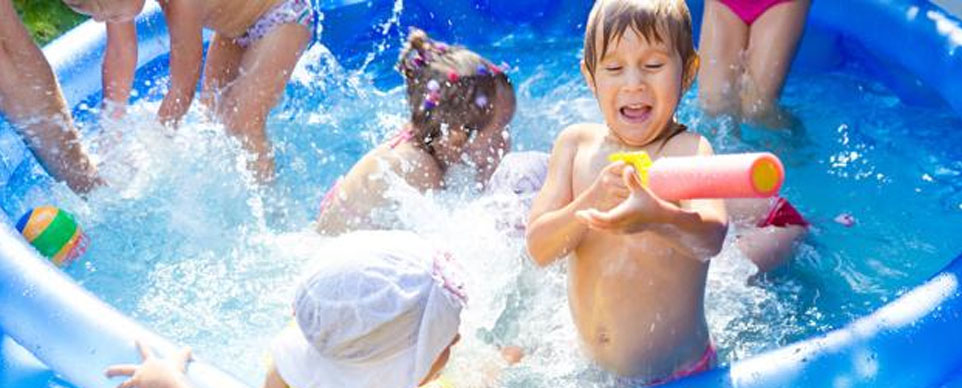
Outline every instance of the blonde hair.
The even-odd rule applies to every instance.
[[[605,55],[610,44],[620,39],[629,27],[648,40],[663,43],[669,43],[680,55],[684,69],[683,84],[686,89],[690,86],[697,69],[698,59],[693,44],[691,15],[684,0],[597,0],[589,16],[585,34],[583,62],[589,74],[594,77],[597,64]],[[600,50],[597,44],[599,31],[602,39]]]
[[[469,135],[484,128],[493,121],[495,114],[494,104],[500,85],[506,90],[513,91],[509,80],[503,69],[462,46],[452,46],[430,39],[424,31],[412,28],[396,67],[404,77],[415,143],[431,152],[430,145],[442,136],[442,130],[463,130]]]

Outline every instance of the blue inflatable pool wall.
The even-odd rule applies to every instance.
[[[962,387],[962,292],[959,288],[962,260],[960,256],[923,284],[871,314],[843,328],[681,381],[672,386],[701,387]],[[106,365],[139,361],[132,343],[135,338],[143,339],[163,354],[171,354],[178,346],[150,332],[90,294],[35,253],[11,226],[10,215],[0,211],[0,388],[57,387],[105,388],[117,386],[101,375]],[[814,1],[805,33],[793,70],[818,72],[836,69],[843,63],[853,63],[889,87],[907,104],[949,106],[962,116],[962,28],[958,19],[926,1],[898,0]],[[471,44],[498,38],[490,31],[509,31],[513,28],[531,28],[546,36],[580,36],[591,2],[574,0],[479,0],[475,2],[453,2],[445,0],[411,0],[404,2],[399,25],[417,25],[442,38]],[[357,66],[364,54],[385,37],[371,21],[389,18],[401,2],[344,0],[320,2],[324,16],[322,41],[346,67]],[[56,71],[68,101],[83,102],[100,91],[100,64],[105,42],[104,26],[88,21],[43,49]],[[6,193],[37,189],[38,183],[25,178],[38,166],[14,133],[0,128],[0,180]],[[168,44],[163,17],[152,2],[137,22],[141,42],[138,61],[141,66],[167,53]],[[205,362],[193,362],[188,373],[200,388],[247,386]],[[689,1],[696,26],[700,26],[701,1]],[[8,197],[2,197],[5,212],[15,212]]]

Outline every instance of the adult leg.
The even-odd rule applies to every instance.
[[[82,146],[52,69],[39,48],[33,43],[29,34],[20,21],[10,0],[0,0],[0,111],[21,134],[32,151],[53,177],[64,180],[71,189],[79,193],[85,193],[101,183],[95,168]]]
[[[201,102],[212,112],[217,112],[217,104],[223,92],[238,76],[240,63],[245,49],[235,42],[234,38],[228,38],[215,33],[209,45],[203,75]]]
[[[733,12],[726,6],[716,0],[706,0],[699,47],[701,61],[698,77],[698,86],[699,100],[702,107],[709,114],[737,113],[739,109],[739,80],[743,71],[743,53],[748,44],[748,26]]]
[[[270,142],[266,137],[265,128],[266,117],[281,95],[298,60],[312,38],[311,33],[307,28],[298,24],[288,23],[279,26],[251,45],[243,55],[236,80],[225,90],[218,112],[225,125],[231,133],[240,138],[246,148],[255,154],[254,171],[260,182],[269,181],[273,178],[274,164]]]
[[[770,121],[766,117],[778,114],[777,102],[804,28],[806,17],[810,4],[810,0],[793,0],[775,5],[762,14],[752,25],[750,29],[747,57],[747,66],[746,71],[748,79],[742,93],[742,109],[744,115],[757,121]]]

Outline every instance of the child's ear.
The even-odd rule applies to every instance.
[[[690,60],[688,65],[685,70],[683,77],[683,90],[688,90],[693,84],[696,78],[700,65],[700,58],[696,52]]]
[[[593,95],[596,95],[595,84],[593,78],[586,65],[584,61],[581,61],[580,65],[580,69],[583,76],[587,84]]]

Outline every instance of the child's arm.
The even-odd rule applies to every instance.
[[[129,98],[137,63],[138,52],[136,27],[134,21],[116,23],[106,22],[107,38],[107,44],[102,67],[102,74],[104,97],[104,107],[106,115],[113,118],[119,118],[123,116]]]
[[[627,197],[628,191],[619,178],[624,166],[623,162],[616,162],[602,170],[595,182],[586,190],[576,197],[573,192],[573,165],[581,133],[580,127],[570,127],[559,135],[549,160],[548,172],[544,185],[533,202],[526,231],[526,242],[529,254],[539,266],[545,266],[569,253],[578,246],[587,230],[586,225],[578,221],[575,216],[575,212],[593,207],[609,208]]]
[[[715,255],[720,251],[727,229],[727,217],[723,201],[718,199],[682,201],[679,205],[660,199],[648,189],[642,186],[638,176],[634,169],[629,167],[623,173],[623,179],[631,194],[627,199],[607,212],[602,212],[596,209],[589,209],[578,213],[578,218],[592,228],[617,233],[634,233],[653,228],[657,228],[660,232],[673,235],[683,244],[691,248],[693,253],[700,259],[705,260]],[[699,138],[697,155],[713,155],[711,145],[703,138]]]
[[[96,166],[85,151],[78,132],[75,127],[53,71],[40,49],[34,43],[10,1],[0,1],[0,115],[9,121],[52,176],[66,182],[70,188],[79,193],[86,193],[103,184],[98,175]]]
[[[108,378],[119,376],[131,376],[128,380],[120,384],[117,388],[190,388],[185,374],[187,364],[191,358],[191,349],[185,348],[174,360],[164,360],[157,357],[141,343],[137,341],[136,346],[142,356],[142,365],[115,365],[108,368],[105,373]]]
[[[187,0],[168,0],[159,2],[164,12],[170,35],[170,87],[160,107],[158,114],[160,121],[166,125],[175,124],[187,111],[194,96],[201,70],[203,50],[202,33],[203,24],[198,10]]]
[[[271,362],[268,368],[263,388],[289,388],[286,382],[282,378],[277,370],[275,365]]]

